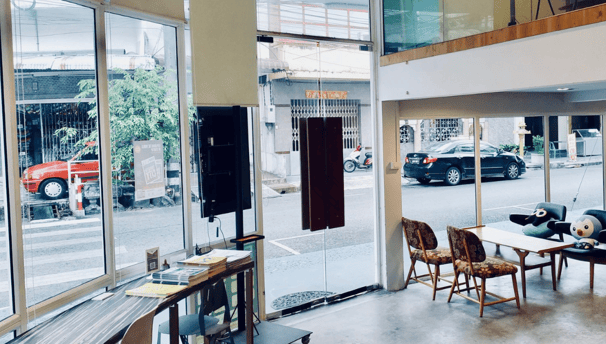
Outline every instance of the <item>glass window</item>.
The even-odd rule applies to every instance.
[[[402,213],[404,217],[428,223],[434,231],[441,246],[447,247],[446,226],[450,225],[461,227],[476,225],[475,208],[475,162],[473,128],[473,118],[455,118],[453,119],[408,119],[400,121],[400,141],[401,157],[404,162],[402,184]]]
[[[0,292],[0,320],[1,320],[13,314],[13,300],[11,270],[10,243],[10,238],[8,232],[8,227],[6,221],[6,193],[3,186],[0,190],[0,203],[2,206],[0,209]],[[0,162],[2,162],[2,167],[0,167],[0,175],[2,179],[2,184],[6,185],[4,169],[4,149],[1,149],[0,156]],[[0,84],[0,120],[3,120],[4,115],[3,106],[3,88]],[[4,147],[4,133],[0,134],[0,147]],[[0,64],[0,73],[2,73],[2,67]]]
[[[258,0],[257,5],[257,15],[258,29],[277,32],[359,40],[369,40],[370,36],[369,21],[369,1],[350,0],[332,3],[315,0],[311,1],[291,0]]]
[[[92,9],[57,0],[49,0],[42,2],[12,2],[13,38],[16,87],[19,170],[22,175],[22,194],[24,252],[27,306],[30,306],[105,274],[103,235],[99,202],[98,162],[95,158],[84,160],[77,157],[99,151],[96,144],[97,128],[96,95],[92,87],[96,84],[94,13]]]
[[[550,138],[549,149],[551,185],[551,201],[566,206],[568,211],[568,220],[572,221],[588,209],[603,209],[603,161],[601,123],[601,116],[550,116]]]
[[[543,117],[507,117],[505,118],[480,118],[482,138],[481,150],[482,190],[482,223],[488,226],[518,233],[522,233],[522,227],[518,224],[509,221],[509,214],[531,214],[537,204],[545,200],[544,158],[542,147],[544,131],[543,126]],[[501,151],[496,151],[496,146]]]
[[[110,127],[113,195],[116,268],[120,269],[143,261],[145,249],[159,247],[161,256],[184,248],[184,234],[182,200],[183,193],[189,196],[190,191],[181,191],[181,158],[176,49],[176,28],[113,14],[109,14],[106,18],[108,48]]]

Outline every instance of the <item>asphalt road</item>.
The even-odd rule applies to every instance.
[[[266,271],[268,299],[284,294],[294,285],[295,289],[324,290],[323,267],[327,270],[326,288],[333,291],[347,290],[354,279],[359,285],[361,278],[351,278],[352,265],[372,283],[373,277],[373,215],[374,209],[372,173],[364,171],[346,175],[345,203],[346,207],[346,227],[311,233],[301,229],[301,204],[299,192],[263,199]],[[99,215],[80,220],[25,223],[24,240],[28,296],[28,304],[35,303],[74,287],[103,273],[103,240]],[[183,247],[183,239],[180,206],[165,208],[153,208],[115,213],[116,261],[119,266],[125,266],[142,261],[144,248],[160,246],[161,252],[170,252]],[[428,222],[436,231],[444,231],[447,224],[466,226],[475,225],[475,183],[471,180],[454,187],[438,182],[422,185],[414,181],[402,184],[403,216]],[[487,224],[506,222],[510,213],[528,213],[544,198],[542,170],[530,170],[518,179],[511,181],[498,178],[484,179],[482,185],[483,222]],[[564,204],[576,212],[588,208],[602,208],[602,173],[601,164],[586,168],[552,169],[552,201]],[[233,214],[221,215],[221,221],[210,224],[198,217],[199,209],[197,204],[193,204],[194,241],[200,243],[217,240],[216,229],[219,224],[226,237],[233,236]],[[8,255],[6,230],[0,230],[0,317],[9,313],[8,266],[6,260]],[[245,227],[247,232],[254,230],[254,212],[248,209],[245,213]],[[306,288],[304,283],[314,283],[313,289]],[[579,189],[577,200],[572,203]],[[220,231],[218,239],[223,239]]]

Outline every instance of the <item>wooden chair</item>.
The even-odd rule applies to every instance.
[[[152,344],[153,327],[153,323],[154,317],[156,313],[155,307],[154,309],[140,317],[131,324],[127,330],[120,344]]]
[[[468,231],[451,226],[447,226],[447,230],[451,254],[453,258],[453,264],[455,273],[454,282],[451,288],[448,300],[449,303],[455,290],[456,286],[457,290],[456,294],[464,298],[477,303],[480,305],[480,317],[482,317],[484,306],[492,305],[515,300],[518,310],[520,307],[516,277],[517,267],[512,264],[503,261],[499,259],[486,256],[482,243],[476,235]],[[509,298],[505,298],[495,294],[486,291],[486,279],[496,277],[503,276],[511,273],[515,297]],[[478,298],[477,300],[461,293],[458,281],[458,277],[460,273],[472,277],[475,291]],[[498,301],[485,302],[486,294],[496,297]],[[481,279],[481,290],[478,289],[478,285],[476,281],[476,277]]]
[[[423,222],[412,220],[402,217],[403,230],[406,240],[411,262],[411,266],[404,287],[405,289],[411,279],[417,282],[433,288],[433,299],[435,301],[436,291],[449,288],[452,282],[441,279],[440,275],[440,265],[452,263],[451,254],[448,248],[439,248],[435,234],[429,225]],[[417,275],[415,265],[417,261],[423,261],[427,266],[429,274]],[[436,283],[440,280],[446,281],[448,285],[438,288]],[[420,278],[430,277],[431,284],[427,283]],[[430,264],[435,266],[435,273],[432,273]]]

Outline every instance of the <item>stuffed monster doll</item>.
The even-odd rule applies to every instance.
[[[600,232],[602,231],[602,226],[599,220],[593,216],[587,215],[583,215],[571,223],[570,228],[570,234],[578,240],[575,244],[575,248],[582,249],[592,249],[599,244],[598,240],[600,236]]]
[[[543,208],[535,209],[533,213],[522,220],[521,218],[514,222],[524,225],[523,232],[525,235],[543,238],[547,238],[555,234],[548,226],[548,222],[555,221],[556,216]],[[511,215],[510,218],[517,215]]]

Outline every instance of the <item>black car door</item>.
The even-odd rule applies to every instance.
[[[469,177],[473,178],[475,169],[474,168],[474,147],[472,143],[462,143],[456,147],[454,155],[456,160],[453,162],[465,170],[460,172],[464,173],[469,179]]]
[[[498,149],[494,146],[483,143],[480,144],[481,167],[482,175],[495,174],[502,173],[504,160],[498,153]]]

